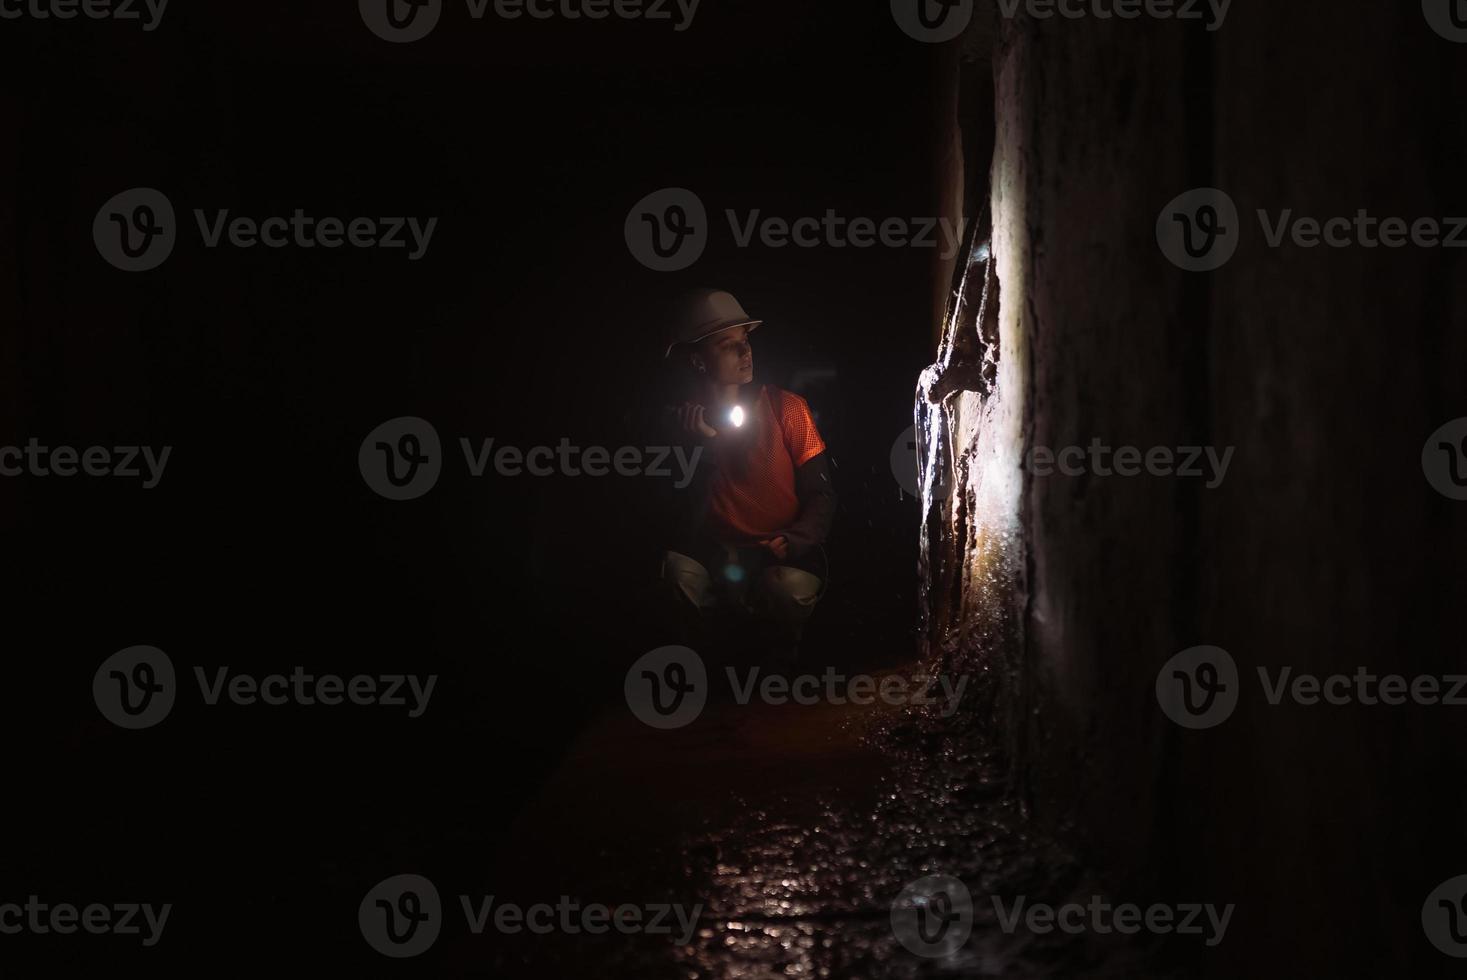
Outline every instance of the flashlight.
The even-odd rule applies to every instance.
[[[742,406],[735,405],[729,413],[728,420],[735,428],[741,428],[745,420],[745,413]]]

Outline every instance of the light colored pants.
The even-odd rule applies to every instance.
[[[769,565],[760,570],[757,588],[753,589],[755,610],[762,609],[769,617],[798,631],[810,616],[818,600],[822,582],[818,576],[802,569],[781,565]],[[701,613],[717,605],[716,591],[709,571],[697,560],[675,551],[667,551],[663,557],[662,578],[673,586]]]

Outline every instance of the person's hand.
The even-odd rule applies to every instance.
[[[699,434],[706,438],[715,438],[719,432],[707,423],[706,416],[706,410],[703,405],[691,402],[684,402],[682,406],[673,407],[678,419],[679,426],[685,431]]]
[[[788,555],[788,542],[786,538],[782,536],[778,536],[773,538],[760,541],[759,544],[771,552],[776,558],[785,559]]]

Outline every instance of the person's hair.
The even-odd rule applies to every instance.
[[[697,343],[675,345],[665,361],[665,379],[669,392],[679,400],[694,400],[703,394],[703,375],[696,371],[691,362],[691,356],[697,351]]]

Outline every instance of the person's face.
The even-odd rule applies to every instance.
[[[693,356],[694,367],[700,369],[703,377],[716,384],[749,384],[753,381],[752,352],[746,327],[738,326],[720,332],[699,343]]]

